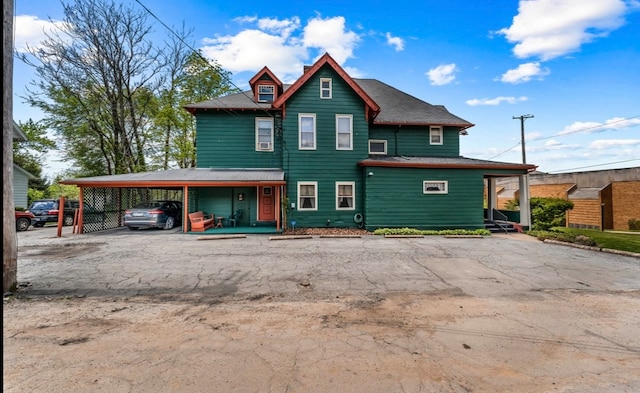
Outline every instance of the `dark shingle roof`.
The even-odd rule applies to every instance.
[[[473,124],[451,113],[442,105],[433,105],[412,96],[375,79],[353,79],[380,106],[381,111],[375,119],[373,124],[412,124],[421,125],[425,124],[438,125],[450,125],[465,128],[473,126]]]
[[[412,96],[375,79],[353,79],[372,100],[380,106],[380,112],[374,120],[374,124],[411,125],[445,125],[461,127],[463,129],[474,126],[473,124],[451,113],[442,105],[433,105]],[[227,110],[244,110],[261,109],[268,110],[272,108],[271,103],[256,103],[253,99],[253,94],[250,90],[240,93],[234,94],[187,105],[183,107],[193,113],[195,110],[204,109]],[[283,85],[284,92],[292,85]]]
[[[419,157],[397,156],[379,156],[366,159],[359,162],[359,166],[376,167],[403,167],[426,168],[438,168],[495,169],[521,170],[526,171],[534,170],[537,166],[529,164],[522,164],[492,161],[461,157]]]

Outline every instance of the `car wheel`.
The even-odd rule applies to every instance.
[[[30,220],[26,218],[18,218],[16,221],[16,230],[19,231],[26,231],[30,225]]]
[[[74,221],[74,218],[75,217],[66,215],[66,216],[63,217],[63,225],[65,226],[69,226],[73,225]]]
[[[36,223],[32,226],[37,227],[42,227],[46,224],[43,222],[39,222],[37,223]]]
[[[175,225],[175,219],[172,217],[168,217],[165,223],[164,229],[169,230],[169,229],[173,229]]]

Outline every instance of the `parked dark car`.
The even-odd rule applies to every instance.
[[[24,231],[28,230],[29,226],[31,226],[31,222],[35,217],[31,212],[25,211],[17,211],[16,209],[15,213],[16,231]]]
[[[33,213],[34,217],[31,222],[34,227],[43,227],[46,223],[51,222],[57,223],[59,212],[59,199],[40,199],[33,201],[26,211]],[[63,217],[63,225],[68,226],[73,225],[75,212],[80,207],[79,201],[75,200],[65,200],[65,203]]]
[[[170,229],[181,225],[182,217],[182,203],[178,201],[166,200],[154,200],[152,201],[144,202],[126,210],[124,216],[124,225],[131,230],[136,230],[140,228],[155,228]]]

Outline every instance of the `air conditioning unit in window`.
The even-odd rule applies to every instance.
[[[271,142],[259,142],[258,145],[258,149],[261,150],[270,150],[271,148]]]

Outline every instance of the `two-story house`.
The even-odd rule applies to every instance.
[[[240,211],[236,225],[247,228],[269,226],[278,232],[284,227],[361,227],[371,230],[383,227],[410,227],[428,229],[475,229],[484,227],[485,214],[484,195],[485,180],[492,186],[496,177],[513,176],[523,177],[536,166],[474,159],[460,156],[460,138],[473,124],[451,113],[443,106],[429,104],[377,80],[352,78],[326,53],[312,65],[305,67],[301,77],[290,85],[285,85],[266,66],[249,81],[251,90],[184,106],[196,118],[196,138],[197,168],[138,174],[95,177],[65,181],[83,187],[149,187],[178,189],[184,201],[185,213],[203,210],[221,217]],[[495,207],[496,196],[490,192],[488,211]],[[184,230],[189,230],[186,218]]]

